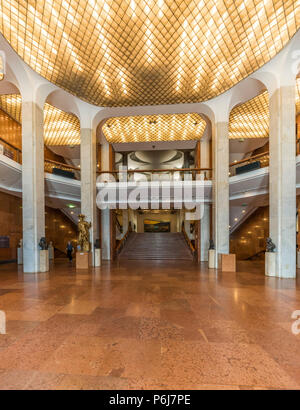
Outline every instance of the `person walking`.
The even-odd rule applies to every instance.
[[[73,253],[74,249],[72,243],[69,241],[68,240],[67,249],[66,247],[67,253],[67,257],[68,257],[70,262],[72,262],[73,257]]]

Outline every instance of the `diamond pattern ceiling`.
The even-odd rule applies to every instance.
[[[102,106],[128,106],[199,102],[216,96],[228,89],[270,60],[284,47],[300,26],[299,12],[296,20],[296,0],[76,0],[0,0],[0,30],[20,56],[37,72],[52,82],[91,103]]]
[[[108,142],[113,143],[117,143],[167,141],[190,140],[199,140],[202,136],[206,126],[206,123],[199,114],[194,113],[190,114],[159,115],[147,116],[137,116],[113,118],[108,120],[103,127],[104,134]]]
[[[268,93],[264,92],[258,96],[233,109],[230,116],[229,137],[230,139],[249,138],[265,138],[269,137],[269,100]],[[296,94],[296,113],[300,115],[300,78],[297,79]]]
[[[62,145],[76,145],[80,144],[80,123],[76,116],[64,112],[48,104],[45,104],[44,117],[44,128],[45,144],[49,146]],[[21,95],[0,95],[0,108],[16,121],[21,124],[22,121],[21,116]]]

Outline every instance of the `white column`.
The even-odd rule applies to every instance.
[[[91,222],[92,226],[90,230],[90,241],[93,254],[92,262],[94,267],[94,244],[96,239],[97,229],[96,193],[96,134],[94,130],[86,128],[81,128],[81,135],[80,157],[81,167],[81,213],[86,216],[86,221]]]
[[[277,248],[276,259],[276,276],[282,278],[296,278],[296,175],[295,126],[295,85],[291,86],[284,86],[276,90],[270,97],[270,136],[269,140],[270,148],[270,187],[269,191],[270,211],[270,236]]]
[[[111,258],[110,234],[111,230],[111,226],[110,209],[101,210],[101,238],[102,260],[110,260]],[[103,142],[101,145],[101,171],[108,171],[110,168],[110,163],[109,159],[110,155],[109,148],[109,144],[103,137]]]
[[[38,245],[41,237],[45,237],[45,198],[44,175],[44,147],[43,124],[43,107],[40,107],[36,102],[30,101],[22,101],[22,200],[23,228],[23,268],[25,273],[34,273],[40,271],[39,249]]]
[[[210,235],[210,204],[206,203],[208,204],[204,204],[203,212],[203,216],[200,222],[200,262],[208,262],[208,254]],[[211,132],[211,128],[209,125],[208,130],[208,134],[200,140],[201,147],[200,152],[200,162],[201,168],[210,168],[211,166],[210,159],[211,155],[210,150],[211,150],[210,139]],[[207,172],[208,177],[210,177],[212,173]]]
[[[228,136],[229,132],[229,126],[228,122],[218,122],[213,127],[213,137],[212,141],[213,159],[213,233],[216,250],[216,268],[218,265],[218,254],[222,253],[227,254],[229,253],[229,140]]]
[[[203,262],[207,262],[208,260],[208,255],[210,236],[210,204],[204,204],[203,212],[203,216],[200,222],[200,261]]]

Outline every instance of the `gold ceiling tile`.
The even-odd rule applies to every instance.
[[[229,137],[230,139],[249,138],[264,138],[269,137],[269,100],[268,93],[264,92],[256,97],[233,109],[230,116]],[[296,111],[297,115],[300,114],[300,78],[298,78],[296,88]]]
[[[296,17],[297,0],[271,1],[257,0],[227,0],[183,0],[179,1],[157,0],[46,0],[34,1],[0,0],[0,30],[20,56],[36,71],[50,81],[91,103],[101,106],[128,106],[200,102],[214,97],[230,88],[274,57],[287,43],[299,28],[300,22]]]
[[[71,114],[65,112],[49,104],[45,104],[44,115],[44,133],[45,143],[47,146],[64,145],[80,145],[80,124],[78,118]],[[0,95],[0,108],[21,125],[22,122],[22,101],[20,95]]]
[[[138,116],[111,118],[104,124],[103,129],[104,134],[108,142],[113,143],[145,142],[166,141],[199,140],[203,135],[206,125],[206,123],[199,114],[192,113],[190,114],[154,115],[148,116]]]
[[[229,135],[229,139],[254,138],[267,138],[269,135],[269,99],[268,92],[264,92],[256,97],[233,109],[230,116]]]

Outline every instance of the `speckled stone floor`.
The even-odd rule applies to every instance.
[[[100,269],[76,272],[74,266],[58,260],[49,274],[25,275],[14,265],[0,265],[0,307],[7,315],[7,335],[0,335],[0,389],[265,389],[298,389],[300,385],[300,335],[296,336],[291,331],[293,311],[300,310],[300,281],[266,278],[263,274],[263,266],[258,263],[238,264],[238,274],[209,271],[205,264],[200,267],[190,261],[124,261],[120,263],[104,264]]]

